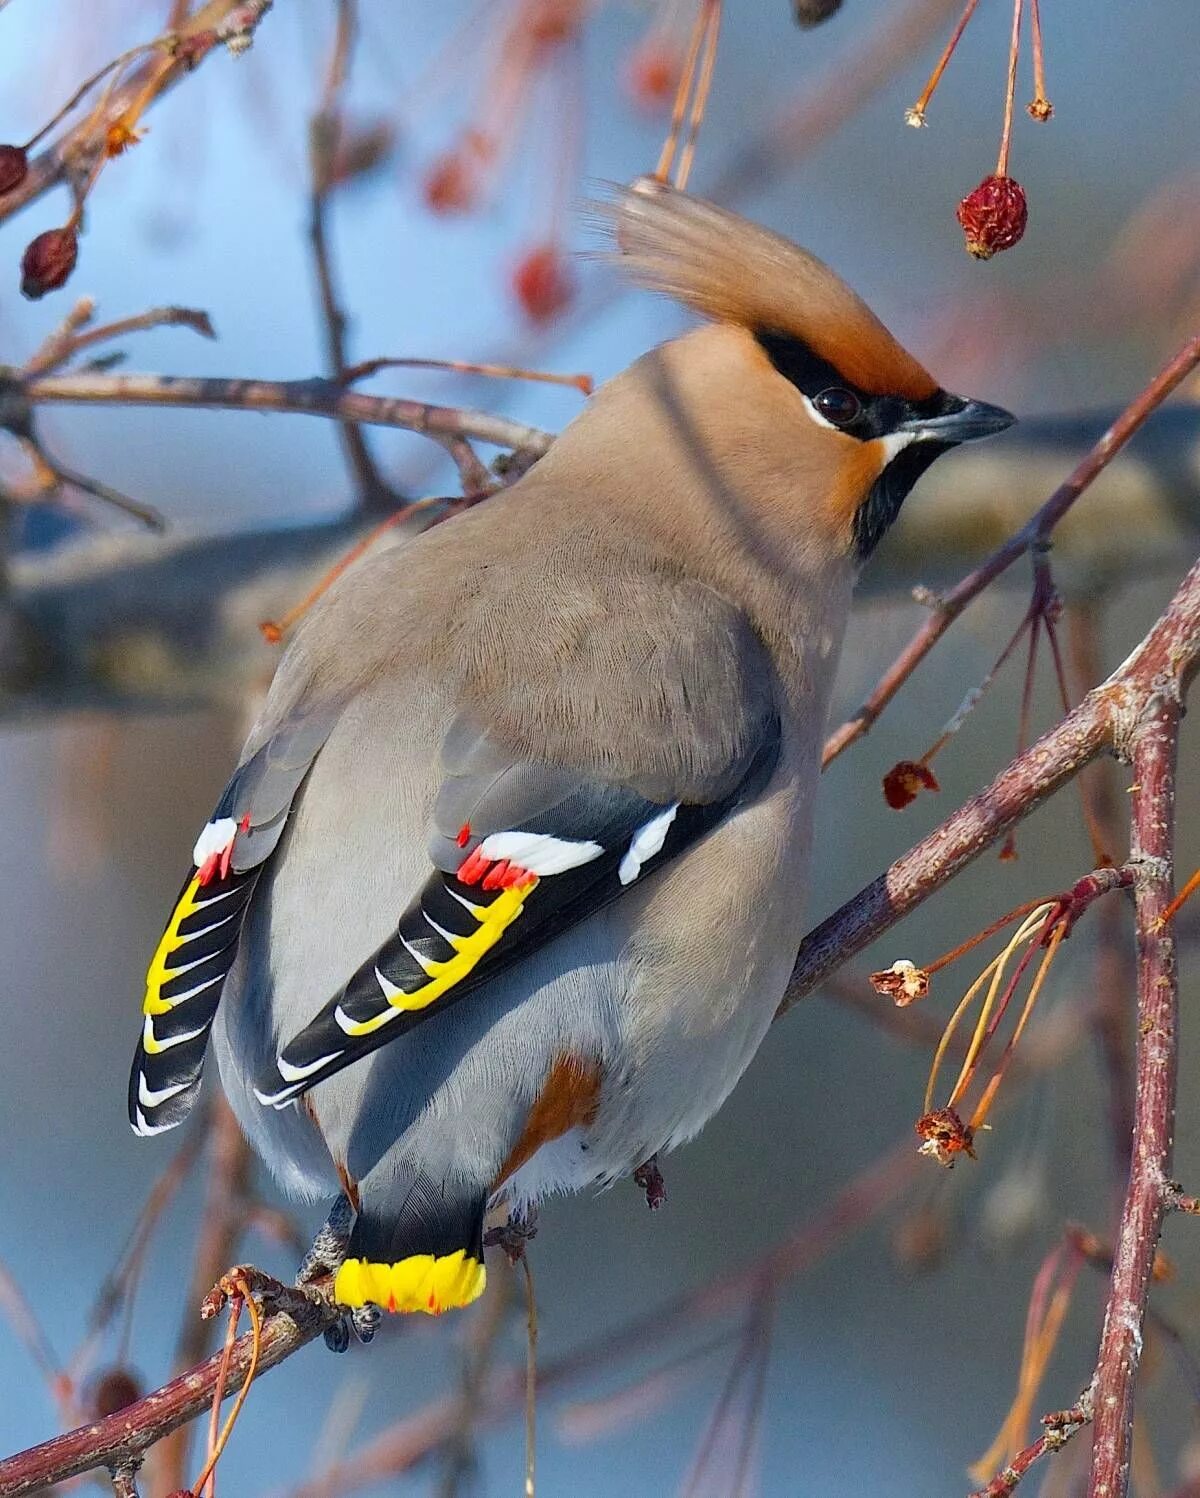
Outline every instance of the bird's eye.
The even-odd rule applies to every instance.
[[[816,395],[813,401],[814,408],[826,420],[836,426],[842,427],[850,425],[860,414],[861,404],[858,398],[851,391],[841,388],[828,388]]]

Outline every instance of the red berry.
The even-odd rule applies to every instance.
[[[9,144],[0,144],[0,195],[6,194],[19,186],[27,176],[28,160],[25,148]]]
[[[473,165],[460,152],[449,152],[438,159],[427,173],[423,186],[423,194],[427,207],[437,214],[450,214],[467,212],[474,207],[478,196],[478,177]]]
[[[1026,195],[1018,182],[1007,176],[993,175],[986,178],[959,203],[957,210],[957,218],[965,233],[967,251],[977,259],[988,259],[998,252],[1013,247],[1023,236],[1027,225],[1028,213]]]
[[[643,40],[629,57],[625,70],[625,82],[632,99],[639,107],[649,111],[658,111],[670,105],[679,83],[682,69],[682,59],[678,50],[662,37],[651,35]]]
[[[549,322],[569,304],[573,294],[574,286],[562,254],[554,244],[543,244],[529,251],[518,263],[513,273],[512,286],[515,296],[526,316],[535,323]]]
[[[67,226],[46,231],[39,235],[27,246],[22,259],[22,293],[29,299],[37,299],[65,284],[76,264],[78,244],[75,228]]]
[[[894,810],[902,809],[911,803],[922,790],[938,791],[940,787],[932,771],[923,762],[901,761],[891,768],[883,780],[883,789],[886,802]]]

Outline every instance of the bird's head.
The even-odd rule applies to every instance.
[[[892,523],[909,491],[933,460],[958,444],[1004,431],[1015,419],[1001,408],[947,392],[892,336],[857,294],[819,259],[787,240],[714,205],[650,179],[641,179],[619,197],[610,214],[624,268],[641,284],[673,296],[727,332],[725,337],[711,328],[695,362],[730,364],[733,398],[712,400],[704,420],[735,433],[750,411],[769,409],[771,443],[791,471],[821,478],[796,487],[803,503],[821,510],[814,518],[860,560],[868,557]]]

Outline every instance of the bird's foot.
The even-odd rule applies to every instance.
[[[339,1196],[331,1209],[326,1221],[318,1232],[297,1273],[296,1285],[303,1286],[337,1273],[346,1256],[354,1214],[353,1207],[345,1196]]]
[[[650,1210],[656,1211],[666,1202],[667,1194],[664,1179],[657,1162],[657,1153],[648,1159],[633,1172],[633,1181],[645,1194],[647,1205]]]
[[[485,1231],[483,1242],[485,1247],[500,1247],[514,1266],[524,1257],[526,1244],[536,1236],[538,1229],[538,1215],[536,1207],[530,1205],[523,1216],[512,1215],[504,1222]]]

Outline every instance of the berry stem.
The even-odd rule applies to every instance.
[[[1019,49],[1024,0],[1014,0],[1013,18],[1007,78],[1004,122],[996,172],[997,177],[1007,177],[1010,153]]]
[[[920,128],[925,122],[925,111],[960,40],[978,4],[978,0],[969,0],[955,28],[917,101],[906,113],[906,119],[909,124]]]
[[[1053,108],[1046,94],[1043,40],[1040,12],[1040,0],[1029,0],[1034,74],[1034,98],[1026,108],[1031,117],[1041,122],[1048,120],[1053,114]]]

